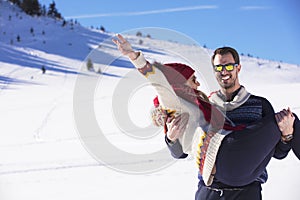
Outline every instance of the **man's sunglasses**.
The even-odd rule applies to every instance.
[[[225,67],[226,71],[230,71],[229,72],[234,70],[234,66],[235,67],[239,65],[234,63],[230,63],[228,64],[223,65],[219,64],[220,65],[214,65],[214,69],[216,72],[220,72],[224,70]]]

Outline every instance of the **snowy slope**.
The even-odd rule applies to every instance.
[[[0,112],[1,129],[0,142],[0,198],[6,200],[33,199],[73,199],[113,199],[193,199],[197,183],[197,170],[193,159],[188,159],[175,162],[168,154],[161,153],[162,157],[151,157],[152,153],[165,149],[162,130],[150,126],[149,113],[154,92],[137,74],[130,63],[120,55],[110,39],[113,34],[87,29],[77,24],[62,27],[62,22],[47,18],[28,17],[16,7],[5,1],[0,1]],[[276,111],[289,106],[300,116],[299,94],[300,82],[299,66],[256,58],[242,57],[241,81],[252,93],[266,97],[270,100]],[[147,58],[164,62],[184,62],[193,65],[197,70],[201,83],[201,88],[208,92],[214,89],[209,78],[209,55],[212,50],[165,41],[127,36],[135,48],[143,51]],[[266,200],[285,199],[295,200],[300,198],[295,191],[300,186],[298,181],[300,177],[299,162],[292,153],[283,161],[272,160],[268,168],[270,175],[268,183],[264,185],[263,194]],[[107,140],[121,152],[106,148],[104,141],[97,141],[99,135],[93,135],[93,128],[82,134],[80,125],[90,122],[88,116],[77,114],[85,111],[91,115]],[[86,144],[91,141],[100,142],[97,148],[103,157],[107,156],[109,160],[99,160],[99,156]],[[102,75],[86,70],[86,58],[92,58],[96,70],[101,69]],[[122,123],[127,113],[131,126],[127,126]],[[136,160],[121,155],[141,155]],[[130,85],[140,83],[137,87],[126,90]],[[40,69],[43,65],[47,70],[44,75]],[[140,170],[138,175],[129,170]],[[152,133],[144,133],[143,130],[150,130]],[[34,30],[34,34],[29,31],[32,26]],[[20,35],[20,43],[15,39]],[[146,173],[143,169],[149,169]]]

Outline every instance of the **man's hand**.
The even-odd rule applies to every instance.
[[[293,126],[295,118],[295,117],[291,111],[289,107],[287,110],[285,109],[275,114],[275,117],[279,128],[282,133],[282,136],[287,136],[285,135],[293,134],[294,128],[293,130]]]
[[[117,39],[112,39],[112,40],[117,46],[119,50],[124,56],[128,56],[131,60],[135,60],[139,54],[139,52],[135,52],[132,47],[130,43],[120,34],[117,34]]]
[[[177,139],[184,134],[189,118],[189,114],[187,113],[182,113],[176,117],[171,119],[171,121],[167,122],[168,127],[167,138],[172,141],[174,142]]]

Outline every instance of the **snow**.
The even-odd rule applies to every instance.
[[[84,28],[78,24],[61,27],[62,22],[53,19],[27,16],[14,6],[5,1],[0,1],[0,112],[1,129],[0,142],[0,197],[5,200],[34,199],[50,200],[71,199],[113,199],[193,199],[197,184],[197,169],[194,159],[174,160],[168,153],[164,143],[162,130],[151,125],[149,114],[155,93],[143,78],[139,76],[130,63],[120,55],[110,39],[114,34]],[[289,107],[300,116],[299,95],[300,82],[299,66],[280,62],[242,56],[242,70],[240,74],[241,81],[251,93],[268,98],[276,111]],[[136,49],[141,49],[147,58],[164,62],[184,62],[196,66],[202,89],[206,92],[212,91],[216,86],[208,68],[210,50],[200,48],[196,45],[192,46],[146,38],[142,38],[144,44],[139,44],[140,37],[126,36]],[[292,152],[287,158],[280,161],[273,159],[268,166],[269,180],[263,187],[263,196],[265,200],[284,199],[295,200],[300,198],[297,189],[300,185],[299,162]],[[92,58],[96,72],[99,67],[103,73],[100,75],[86,70],[86,58]],[[42,75],[41,66],[46,66],[47,72]],[[30,26],[34,28],[34,37],[30,32]],[[21,42],[15,40],[19,33]],[[171,30],[160,30],[167,32]]]

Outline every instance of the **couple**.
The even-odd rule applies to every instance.
[[[268,100],[248,93],[244,87],[240,85],[238,75],[241,69],[238,52],[228,46],[215,50],[211,60],[216,78],[221,88],[220,90],[211,94],[208,101],[205,95],[196,89],[199,85],[194,75],[194,70],[188,66],[177,63],[161,65],[157,64],[152,65],[145,60],[141,52],[134,52],[130,45],[121,35],[117,35],[117,39],[113,40],[123,55],[128,56],[131,61],[138,69],[153,85],[157,91],[159,99],[155,101],[157,106],[155,118],[157,123],[165,126],[166,134],[166,142],[174,158],[184,158],[196,148],[196,156],[199,163],[199,184],[195,199],[200,200],[227,199],[257,200],[261,199],[261,184],[267,181],[266,167],[272,157],[279,159],[286,157],[291,148],[299,159],[300,157],[300,124],[298,118],[288,109],[284,109],[276,114]]]

